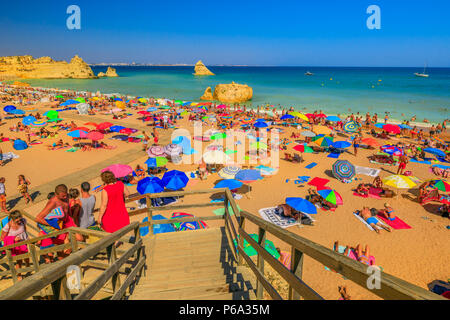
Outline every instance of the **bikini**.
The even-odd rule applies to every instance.
[[[389,213],[390,214],[394,212],[394,210],[387,211],[386,209],[386,214],[387,218],[391,221],[393,221],[397,218],[396,217],[392,218],[389,217]]]

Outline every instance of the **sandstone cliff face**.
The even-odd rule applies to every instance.
[[[210,94],[211,92],[211,88],[207,88],[204,95],[200,99],[206,100],[217,100],[226,103],[239,103],[247,101],[252,99],[253,93],[252,88],[246,85],[238,84],[233,82],[230,84],[220,84],[215,87],[214,93],[211,98]]]
[[[200,99],[203,100],[214,100],[211,87],[208,87],[205,91],[203,95]]]
[[[194,75],[214,75],[214,73],[213,73],[208,69],[206,67],[201,60],[197,62],[195,66],[195,71]]]
[[[66,78],[84,79],[95,78],[95,76],[92,70],[81,58],[76,55],[68,64],[66,61],[55,61],[49,57],[43,57],[36,59],[29,55],[27,56],[20,56],[0,57],[0,78],[15,78],[30,79],[47,78],[51,79]]]
[[[119,77],[117,73],[115,68],[109,67],[108,68],[106,73],[101,72],[96,76],[101,77]]]

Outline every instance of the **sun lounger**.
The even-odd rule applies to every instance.
[[[359,214],[359,212],[354,212],[353,215],[365,225],[366,225],[366,227],[373,231],[375,231],[372,226],[367,223]],[[383,229],[381,227],[377,226],[375,226],[379,229]]]

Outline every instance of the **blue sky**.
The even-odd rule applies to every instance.
[[[35,56],[50,56],[56,59],[68,59],[77,53],[89,63],[106,62],[175,63],[194,63],[201,58],[207,64],[226,64],[300,66],[423,66],[425,62],[431,67],[450,67],[450,0],[311,0],[275,1],[231,0],[225,1],[203,0],[192,1],[166,0],[130,0],[126,1],[82,0],[50,0],[26,1],[4,1],[1,6],[0,19],[0,56],[29,54]],[[68,30],[66,26],[66,8],[74,3],[81,8],[81,30]],[[381,8],[381,30],[369,30],[366,26],[366,8],[373,3]]]

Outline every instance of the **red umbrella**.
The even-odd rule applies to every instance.
[[[94,141],[98,141],[103,139],[104,137],[105,136],[101,133],[97,131],[92,131],[88,133],[87,138],[88,139]]]
[[[362,139],[362,141],[363,143],[373,147],[380,146],[380,142],[379,144],[378,141],[372,138],[364,138],[366,139]]]
[[[91,129],[84,127],[78,127],[74,129],[71,131],[79,130],[89,132]]]
[[[313,118],[316,116],[313,114],[309,113],[304,115],[307,115],[305,116],[309,118]]]
[[[97,129],[104,130],[114,125],[115,124],[113,124],[109,122],[103,122],[105,123],[100,123],[97,127]]]
[[[399,134],[401,131],[400,127],[396,125],[391,124],[387,124],[382,127],[383,129],[384,130],[388,132],[393,132],[391,133]]]
[[[129,135],[129,134],[133,133],[133,129],[132,131],[130,128],[127,128],[120,130],[119,133],[123,133]]]
[[[225,117],[230,115],[227,113],[222,113],[218,115],[221,117]]]
[[[97,124],[92,122],[88,122],[88,123],[83,124],[87,126],[88,126],[88,125],[97,127]]]
[[[152,114],[150,112],[146,111],[140,111],[136,113],[143,115],[147,115]]]
[[[327,116],[325,114],[321,113],[320,114],[316,114],[315,117],[318,118],[326,118]]]

